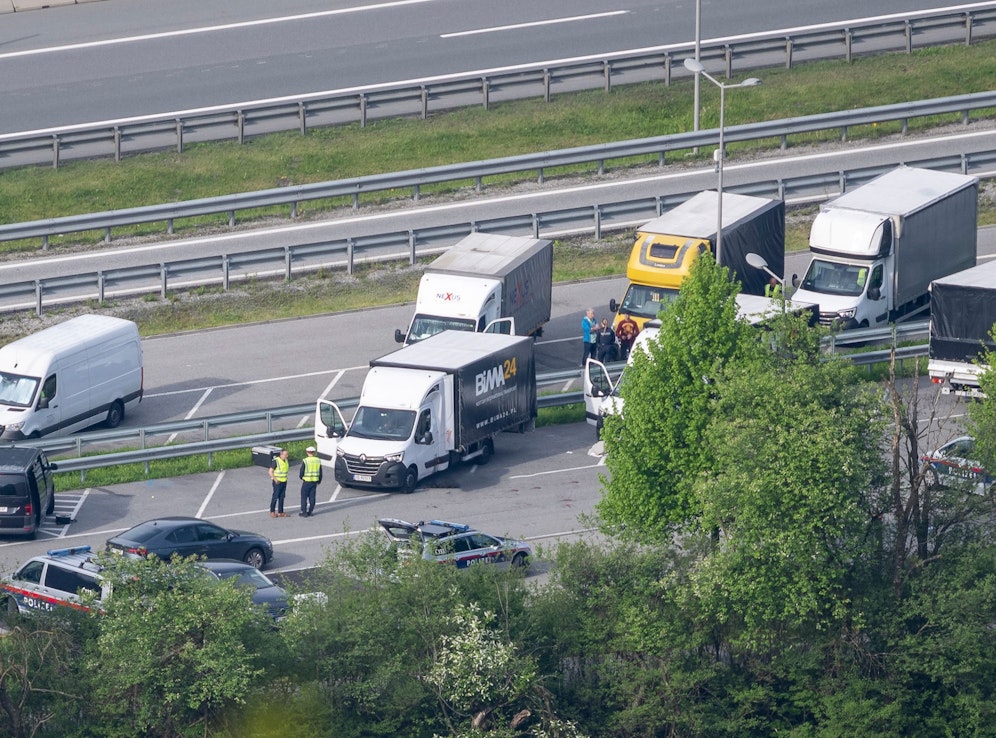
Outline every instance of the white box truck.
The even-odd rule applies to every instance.
[[[136,323],[118,318],[90,314],[77,317],[13,342],[0,349],[0,439],[17,440],[52,434],[69,434],[101,422],[112,428],[121,423],[127,411],[139,403],[143,395],[143,365],[141,344]]]
[[[942,384],[941,393],[976,398],[985,396],[979,387],[978,376],[986,367],[978,362],[983,351],[996,351],[996,341],[992,334],[996,321],[996,260],[951,275],[934,281],[931,286],[931,317],[930,324],[928,373],[933,383]]]
[[[321,462],[334,468],[336,481],[345,486],[398,489],[412,493],[419,481],[460,461],[487,462],[494,450],[494,434],[511,429],[526,430],[533,427],[537,408],[532,338],[495,334],[446,331],[372,361],[361,391],[358,407],[348,427],[337,405],[327,400],[317,401],[314,440]]]
[[[508,333],[516,335],[540,335],[551,314],[553,246],[549,240],[474,232],[468,235],[432,262],[426,269],[420,282],[414,314],[407,331],[396,330],[395,338],[398,343],[411,344],[445,330]]]
[[[901,166],[825,204],[811,226],[810,247],[813,257],[804,278],[792,298],[820,305],[820,323],[844,329],[879,326],[926,310],[929,301],[928,290],[932,281],[976,264],[978,179],[965,175]]]

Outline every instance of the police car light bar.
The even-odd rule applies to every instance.
[[[69,548],[48,550],[47,553],[50,556],[65,556],[82,553],[87,553],[91,551],[91,545],[85,545],[83,546]]]

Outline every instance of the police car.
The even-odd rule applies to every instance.
[[[527,566],[532,552],[528,544],[520,540],[482,533],[465,524],[436,520],[414,523],[392,518],[385,518],[378,521],[388,537],[397,547],[400,556],[420,555],[424,559],[453,564],[458,568],[465,568],[475,565],[487,564],[519,568]]]
[[[975,438],[968,436],[961,436],[950,441],[939,448],[921,456],[921,462],[929,466],[929,482],[936,486],[951,486],[960,483],[965,484],[979,494],[984,494],[992,485],[992,477],[975,458]]]
[[[50,612],[61,606],[86,611],[99,607],[109,594],[109,586],[100,575],[101,567],[92,560],[93,554],[89,545],[81,547],[49,550],[46,555],[33,557],[0,584],[0,590],[8,616],[27,615],[40,612]],[[96,598],[86,605],[80,594],[85,592],[92,592]]]

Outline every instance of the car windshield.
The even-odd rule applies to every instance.
[[[417,314],[414,318],[407,339],[408,344],[414,343],[446,330],[476,331],[476,324],[474,320],[448,317]]]
[[[244,586],[257,590],[275,586],[266,576],[257,570],[251,567],[241,569],[216,572],[222,580],[231,580],[238,586]]]
[[[361,406],[356,412],[347,434],[348,436],[381,440],[406,440],[411,436],[416,415],[415,411],[389,409],[365,406]]]
[[[623,300],[617,312],[648,319],[656,318],[665,305],[674,300],[678,294],[678,289],[647,286],[634,283],[630,285]]]
[[[866,283],[869,271],[868,267],[851,264],[846,264],[814,259],[810,265],[802,284],[802,288],[806,290],[825,294],[855,296],[862,294]]]
[[[15,406],[27,407],[32,403],[39,381],[38,377],[31,377],[0,372],[0,404]]]

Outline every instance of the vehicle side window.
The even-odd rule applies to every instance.
[[[224,530],[212,525],[196,525],[197,533],[197,540],[204,541],[212,541],[221,540],[225,538],[227,534]]]
[[[883,265],[879,264],[873,270],[869,282],[869,289],[881,289],[883,282]]]
[[[485,534],[475,534],[473,537],[473,548],[477,549],[484,548],[489,548],[498,545],[499,541]]]
[[[415,435],[417,439],[431,430],[431,409],[424,409],[420,415]]]
[[[453,543],[453,551],[456,553],[466,552],[471,550],[471,541],[470,537],[465,536],[454,539]]]
[[[15,577],[18,580],[38,584],[40,585],[44,566],[44,562],[40,561],[32,561],[25,565]]]
[[[193,526],[184,526],[173,530],[166,536],[166,540],[171,543],[182,544],[195,542],[197,540],[196,533]]]
[[[55,397],[57,388],[57,379],[55,373],[46,379],[42,386],[40,398],[49,400],[50,401]]]
[[[60,567],[50,565],[47,570],[45,578],[45,586],[52,589],[56,589],[68,593],[75,594],[81,590],[94,592],[100,595],[101,587],[93,577],[74,570],[64,569]]]

